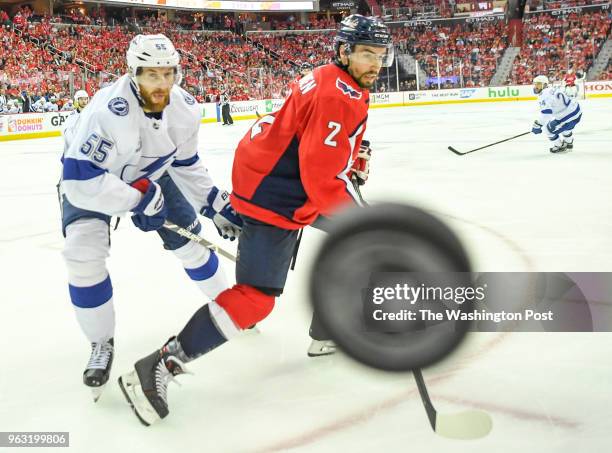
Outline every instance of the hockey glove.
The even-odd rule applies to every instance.
[[[371,154],[370,142],[366,140],[362,140],[359,152],[356,159],[351,168],[349,177],[356,179],[358,185],[364,185],[367,180],[369,175],[369,171]]]
[[[239,236],[243,223],[241,218],[231,206],[230,201],[230,194],[226,191],[219,191],[218,187],[213,187],[207,198],[207,206],[201,209],[201,214],[211,219],[215,225],[220,235],[224,238],[233,241]]]
[[[533,124],[531,132],[534,134],[541,134],[542,132],[542,126],[543,126],[540,122],[536,120]]]
[[[557,133],[555,131],[560,122],[558,120],[554,119],[547,123],[547,127],[548,131],[552,134],[553,134]]]
[[[132,183],[132,186],[144,194],[140,201],[132,211],[134,214],[131,218],[135,226],[145,232],[157,230],[163,226],[167,216],[167,209],[165,203],[163,194],[160,187],[157,183],[153,182],[146,178],[143,178]]]

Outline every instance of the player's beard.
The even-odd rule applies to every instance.
[[[349,72],[354,79],[361,88],[369,89],[373,87],[378,77],[378,72],[371,71],[365,72],[360,75],[356,75],[349,67]]]
[[[149,91],[147,91],[141,87],[140,90],[140,94],[144,103],[143,107],[145,111],[156,112],[161,112],[169,104],[170,90],[156,89]],[[154,101],[154,95],[156,99]]]

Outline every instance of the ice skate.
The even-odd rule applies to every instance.
[[[568,151],[567,144],[563,143],[560,145],[554,145],[551,149],[550,147],[550,152],[554,154],[563,153]]]
[[[118,381],[120,387],[125,397],[140,420],[146,427],[167,416],[169,412],[167,400],[167,387],[170,381],[178,382],[174,377],[180,374],[188,373],[183,362],[187,359],[177,340],[173,336],[162,349],[158,350],[136,362],[134,370],[121,376]]]
[[[85,385],[91,388],[93,399],[96,403],[101,395],[108,380],[113,361],[114,351],[114,340],[112,338],[106,341],[91,344],[92,349],[89,361],[83,375],[83,381]]]

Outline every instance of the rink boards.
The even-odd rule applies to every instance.
[[[447,104],[499,102],[532,101],[536,99],[531,85],[471,88],[381,93],[374,93],[370,95],[370,108],[382,108]],[[0,141],[14,140],[60,136],[64,121],[72,112],[49,112],[12,115],[0,115]],[[283,105],[284,99],[269,99],[250,101],[239,101],[231,103],[231,115],[236,120],[245,120],[254,119],[263,114],[267,114],[278,110]],[[587,99],[593,98],[612,97],[612,81],[585,82],[585,95]],[[202,118],[202,123],[213,123],[221,121],[220,105],[214,103],[201,104]]]

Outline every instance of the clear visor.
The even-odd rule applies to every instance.
[[[169,88],[175,84],[180,85],[182,78],[180,66],[174,67],[150,68],[154,70],[143,69],[140,74],[134,77],[135,81],[140,85],[155,88]]]
[[[357,63],[372,65],[378,65],[382,67],[389,67],[393,64],[394,54],[394,49],[392,44],[390,44],[385,47],[371,47],[367,49],[361,49],[357,51],[352,51],[350,54],[350,58]],[[377,52],[370,49],[377,49]],[[384,49],[384,52],[379,52]]]

